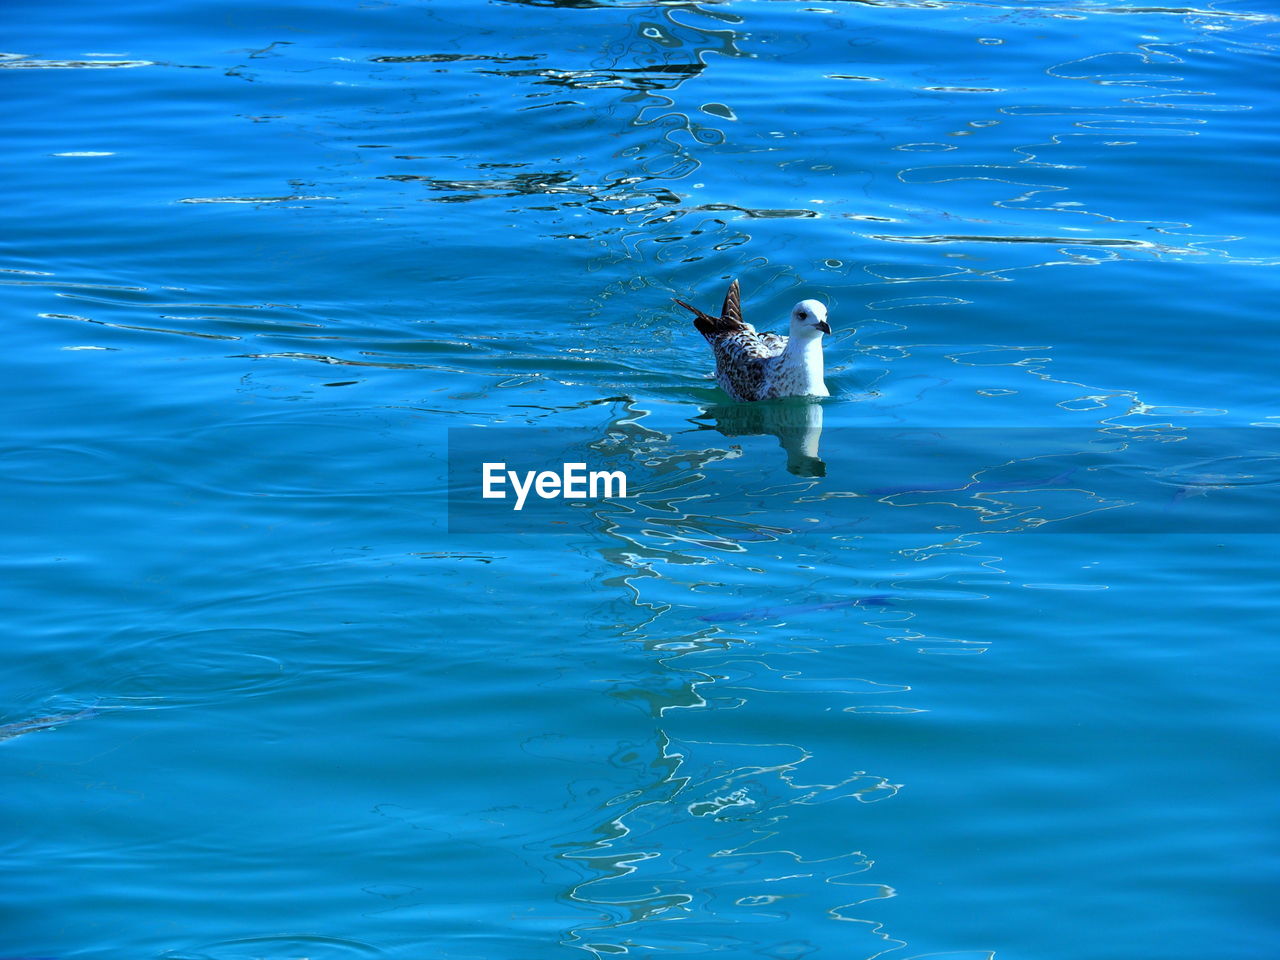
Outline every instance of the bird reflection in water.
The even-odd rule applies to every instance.
[[[819,446],[823,427],[823,406],[818,399],[793,397],[784,399],[743,403],[718,404],[705,408],[699,416],[690,420],[700,428],[714,430],[727,437],[758,436],[775,436],[787,456],[787,470],[794,475],[808,478],[825,477],[827,464],[820,458]]]

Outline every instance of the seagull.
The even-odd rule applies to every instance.
[[[716,379],[721,388],[737,401],[754,401],[796,396],[825,397],[830,395],[824,381],[822,335],[832,333],[826,319],[826,306],[812,298],[800,301],[792,308],[789,336],[758,332],[741,318],[739,283],[735,278],[729,287],[719,317],[712,316],[678,299],[674,302],[695,314],[694,325],[710,345],[716,360]]]

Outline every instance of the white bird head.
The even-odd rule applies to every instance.
[[[816,300],[806,299],[796,304],[793,308],[791,315],[790,335],[794,337],[809,339],[831,333],[831,328],[827,321],[827,311],[825,305]]]

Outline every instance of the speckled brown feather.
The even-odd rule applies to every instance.
[[[768,385],[773,360],[781,355],[786,347],[789,338],[770,333],[761,334],[742,318],[739,282],[734,278],[725,296],[721,316],[714,317],[680,300],[674,301],[695,314],[694,324],[707,340],[716,358],[716,382],[735,399],[745,401],[764,399],[772,395]]]
[[[739,282],[734,278],[726,294],[720,316],[713,316],[677,298],[675,302],[692,312],[695,316],[694,326],[710,341],[717,336],[738,332],[751,327],[743,323],[740,304]]]
[[[744,326],[740,303],[740,288],[736,278],[731,281],[722,306],[721,321],[725,324],[731,324],[735,327]]]

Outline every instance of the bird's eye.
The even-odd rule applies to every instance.
[[[809,318],[807,312],[803,311],[798,311],[798,318],[802,320]]]

